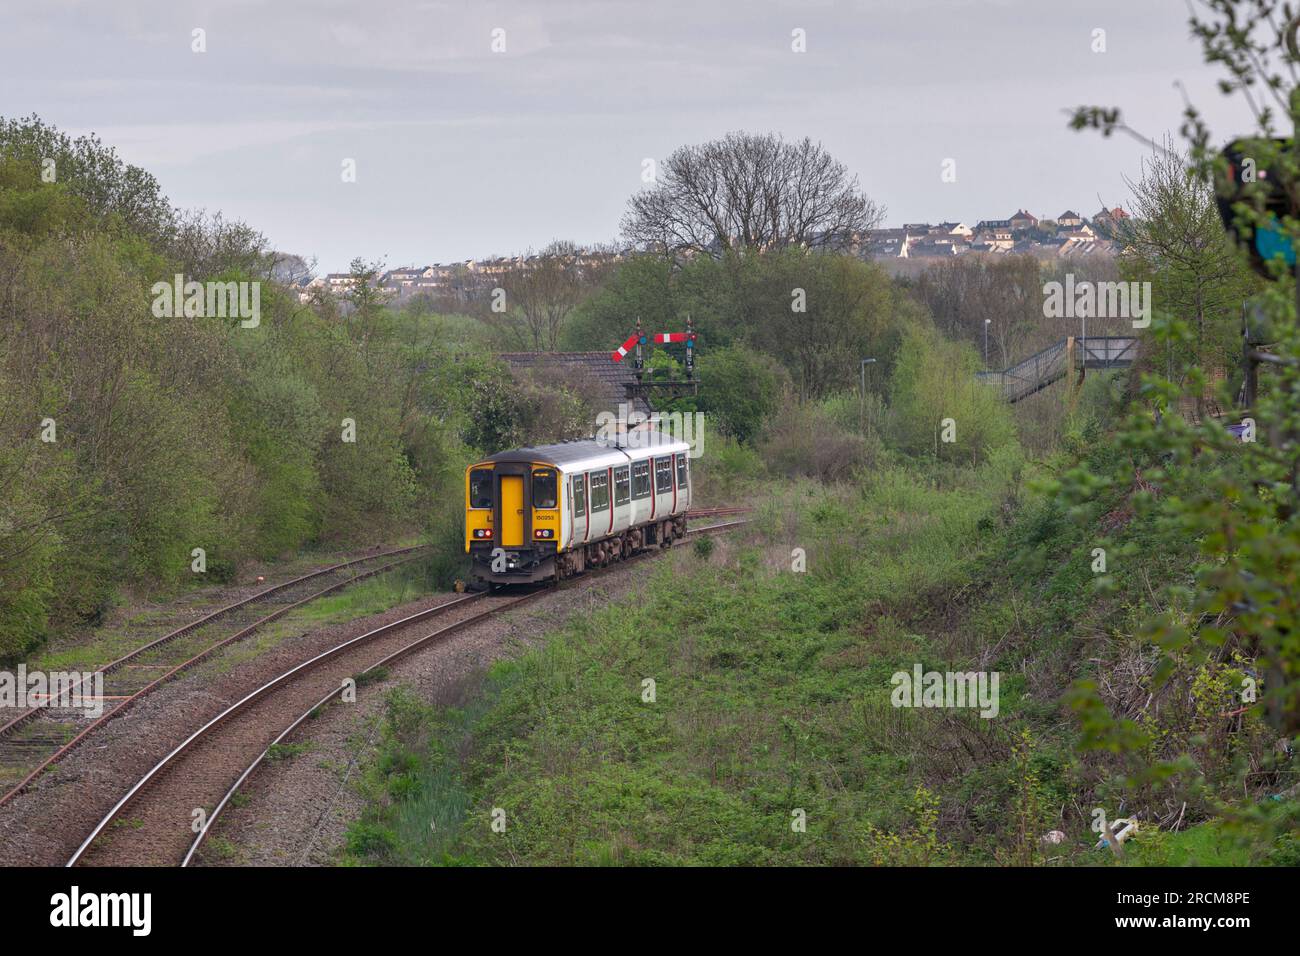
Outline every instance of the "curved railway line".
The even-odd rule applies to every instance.
[[[172,750],[138,780],[88,834],[66,865],[189,865],[224,807],[278,744],[343,691],[347,677],[361,683],[370,674],[453,633],[553,592],[553,585],[515,596],[489,590],[462,596],[358,635],[290,668],[219,713]],[[569,587],[655,552],[650,551],[557,586]],[[740,519],[689,530],[688,535],[726,530],[748,523]],[[417,626],[438,617],[434,630]]]
[[[80,708],[30,708],[0,726],[0,768],[27,772],[0,797],[2,807],[107,723],[125,712],[136,701],[229,645],[239,641],[295,609],[366,578],[378,575],[417,558],[428,546],[422,545],[374,553],[324,568],[266,588],[250,596],[209,613],[143,645],[91,672],[103,675],[103,714],[89,719]]]

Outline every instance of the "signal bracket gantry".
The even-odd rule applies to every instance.
[[[623,383],[626,396],[629,400],[640,398],[648,401],[653,395],[673,399],[698,394],[698,383],[695,379],[695,354],[696,336],[691,319],[687,316],[687,331],[658,333],[651,338],[654,343],[664,345],[684,343],[686,347],[685,364],[685,379],[680,381],[662,381],[646,380],[643,352],[647,339],[638,318],[635,331],[611,356],[614,362],[620,362],[629,354],[634,353],[634,369],[635,381]]]

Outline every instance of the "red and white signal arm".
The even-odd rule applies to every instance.
[[[612,355],[613,362],[620,362],[638,342],[641,337],[638,333],[633,333]]]

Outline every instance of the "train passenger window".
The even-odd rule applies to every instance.
[[[687,485],[687,456],[684,452],[677,455],[677,483],[679,488],[684,489]]]
[[[536,509],[553,509],[557,507],[557,479],[556,472],[548,470],[534,472],[532,478],[532,507]]]
[[[655,479],[656,493],[666,493],[672,491],[672,462],[670,457],[655,458]]]
[[[584,478],[581,474],[573,477],[572,482],[572,492],[571,499],[573,516],[577,517],[585,514],[586,506],[586,492]]]
[[[628,466],[614,470],[614,502],[616,506],[626,504],[630,499],[630,478]]]
[[[633,499],[641,499],[649,497],[651,493],[650,466],[649,459],[632,463],[632,482],[631,495]]]
[[[490,469],[477,469],[470,472],[470,507],[477,509],[490,509],[493,505],[493,491],[492,487],[493,473]]]
[[[590,479],[591,491],[591,502],[590,509],[593,513],[606,510],[609,506],[608,476],[605,472],[591,473]]]

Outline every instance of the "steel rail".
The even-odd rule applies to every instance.
[[[20,781],[0,797],[0,806],[7,804],[52,766],[59,762],[110,721],[124,713],[140,699],[229,645],[237,642],[269,623],[308,603],[365,579],[385,572],[416,559],[419,555],[412,556],[373,568],[324,588],[255,621],[236,632],[210,645],[199,653],[172,667],[163,674],[144,685],[84,728],[33,769]],[[252,598],[228,607],[200,620],[208,622],[238,607],[245,606],[252,600],[296,584],[367,561],[427,548],[422,546],[381,553],[341,564],[294,580],[259,593]],[[142,647],[94,673],[107,673],[147,650],[178,637],[185,631],[197,627],[199,622]],[[42,711],[40,707],[21,720],[30,720]]]
[[[298,664],[252,691],[201,726],[156,764],[122,796],[84,840],[65,866],[76,866],[93,844],[130,804],[182,754],[224,722],[295,677],[346,651],[378,637],[437,615],[450,608],[484,598],[494,592],[486,591],[473,593],[425,610],[363,633]],[[304,722],[312,714],[342,691],[341,684],[299,716],[269,744],[239,776],[206,819],[180,865],[187,866],[204,841],[214,822],[241,786],[263,762],[273,747]],[[360,672],[366,674],[418,650],[435,639],[463,629],[492,616],[520,606],[553,592],[556,588],[541,588],[504,604],[491,607],[462,620],[443,626],[408,643]],[[689,530],[686,534],[709,533],[748,524],[747,518]],[[628,561],[618,561],[566,583],[571,585],[601,573],[612,571]],[[648,549],[632,559],[659,553]]]
[[[222,797],[195,838],[180,865],[185,868],[191,863],[219,816],[245,783],[267,759],[272,749],[283,741],[322,707],[343,691],[341,686],[332,690],[300,715],[277,736],[243,771]],[[384,667],[417,649],[436,637],[464,625],[476,622],[487,616],[518,606],[523,600],[498,608],[494,608],[479,615],[429,634],[394,652],[360,672],[364,675]],[[712,532],[747,524],[747,519],[688,530],[687,534]],[[617,563],[593,570],[591,575],[610,571],[627,562]],[[524,600],[529,600],[550,592],[540,590],[525,596]],[[649,556],[657,552],[649,549],[636,557]],[[585,576],[570,580],[570,584],[580,583]]]
[[[248,597],[216,610],[129,652],[123,656],[94,669],[91,674],[100,673],[107,674],[113,672],[132,660],[155,648],[172,641],[192,631],[254,602],[309,580],[335,572],[357,564],[383,557],[389,557],[414,551],[427,549],[430,545],[420,545],[377,553],[333,565],[266,588]],[[0,738],[42,712],[43,708],[31,708],[0,726]],[[70,690],[80,687],[86,681],[83,676]]]
[[[201,726],[157,763],[122,796],[85,839],[67,863],[68,867],[76,865],[91,845],[116,818],[126,806],[176,758],[213,729],[271,690],[292,678],[362,643],[401,628],[420,622],[461,604],[479,600],[492,592],[479,592],[459,597],[443,604],[416,613],[365,632],[298,664],[252,691]],[[475,621],[498,609],[491,609],[466,620]],[[518,600],[506,606],[516,606]]]

